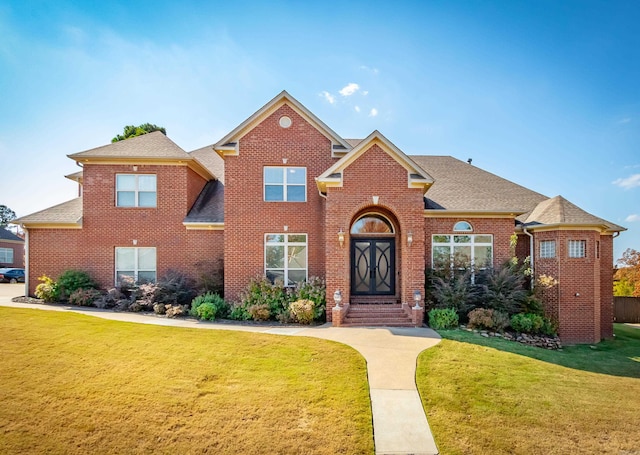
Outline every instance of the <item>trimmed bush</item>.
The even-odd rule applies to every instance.
[[[544,319],[540,316],[536,314],[526,313],[521,313],[511,316],[511,326],[516,332],[534,334],[539,333],[542,328],[544,324]]]
[[[200,319],[207,320],[213,320],[227,316],[229,312],[229,306],[222,297],[214,293],[209,292],[193,299],[189,314]]]
[[[69,303],[73,305],[92,307],[95,306],[94,302],[102,296],[99,290],[93,289],[78,289],[69,296]]]
[[[510,320],[508,314],[492,309],[477,308],[468,313],[468,327],[474,329],[481,329],[499,332],[503,331],[507,327],[509,326]]]
[[[256,321],[266,321],[270,319],[271,313],[268,304],[257,304],[251,306],[247,309],[252,318]]]
[[[296,301],[289,304],[290,312],[295,316],[296,320],[302,324],[310,324],[314,319],[314,313],[315,305],[313,301],[306,299],[301,299]]]
[[[87,272],[79,270],[65,270],[59,277],[57,281],[60,291],[60,299],[63,300],[68,299],[73,293],[79,289],[96,289],[97,285]]]
[[[459,320],[457,312],[452,308],[447,308],[443,309],[434,309],[428,312],[429,320],[429,326],[436,330],[444,329],[448,329],[457,327]]]
[[[43,300],[48,303],[56,302],[60,300],[59,299],[60,293],[58,283],[51,278],[45,275],[38,278],[41,283],[36,286],[35,293],[36,297]]]

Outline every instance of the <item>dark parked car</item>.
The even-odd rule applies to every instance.
[[[18,268],[0,268],[0,282],[7,282],[11,283],[24,282],[25,280],[25,270]]]

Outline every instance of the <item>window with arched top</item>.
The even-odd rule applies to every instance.
[[[456,232],[470,232],[474,231],[472,226],[469,222],[465,221],[460,221],[454,224],[453,231]]]
[[[394,233],[393,226],[390,221],[381,215],[377,214],[365,214],[354,223],[351,228],[351,234],[390,234]]]

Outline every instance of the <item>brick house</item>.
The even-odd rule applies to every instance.
[[[122,275],[134,275],[138,280],[153,279],[174,268],[196,275],[201,261],[224,261],[225,298],[234,300],[252,277],[263,275],[291,284],[315,275],[326,278],[328,297],[327,319],[338,326],[363,316],[371,324],[381,311],[398,312],[410,323],[420,324],[423,312],[412,309],[414,291],[424,289],[425,270],[462,255],[473,264],[498,266],[511,256],[510,240],[514,232],[518,237],[517,255],[521,257],[531,256],[535,275],[548,274],[560,283],[545,294],[551,316],[557,319],[564,342],[595,342],[612,335],[612,281],[613,239],[623,228],[589,214],[559,196],[552,199],[448,156],[407,156],[377,130],[364,139],[343,139],[284,90],[214,145],[187,153],[159,131],[68,156],[83,169],[69,176],[81,185],[78,198],[17,220],[27,230],[27,289],[32,294],[41,274],[56,276],[70,267],[88,271],[105,287],[112,286]],[[331,311],[333,291],[340,290],[343,298],[340,309]]]
[[[0,268],[23,268],[24,266],[25,240],[4,228],[0,227]]]

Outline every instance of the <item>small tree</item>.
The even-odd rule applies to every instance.
[[[155,124],[146,123],[138,126],[128,125],[124,127],[123,135],[118,135],[112,139],[112,143],[128,139],[128,138],[135,137],[156,131],[159,131],[166,135],[166,128],[155,125]]]
[[[628,248],[623,254],[622,258],[617,260],[617,264],[621,267],[616,270],[614,278],[614,295],[619,296],[629,296],[640,297],[640,252],[630,248]]]

